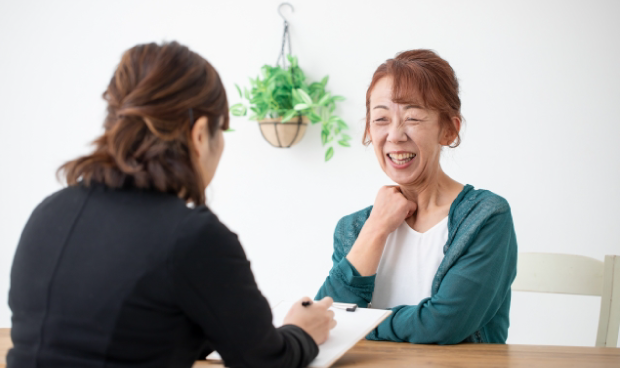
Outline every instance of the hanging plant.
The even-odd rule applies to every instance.
[[[251,114],[248,119],[258,121],[261,126],[261,130],[266,139],[270,140],[265,132],[269,127],[262,129],[266,125],[273,125],[276,130],[276,139],[285,133],[284,128],[295,128],[305,130],[304,122],[309,121],[313,124],[321,123],[321,143],[326,148],[325,155],[325,162],[333,158],[335,141],[339,146],[350,147],[351,137],[342,132],[349,128],[345,121],[334,113],[338,101],[344,100],[343,96],[333,96],[325,90],[328,82],[328,75],[319,82],[307,83],[303,70],[299,67],[297,58],[287,54],[290,67],[286,69],[280,66],[264,65],[261,69],[262,75],[254,79],[250,78],[250,88],[244,88],[243,93],[239,86],[235,85],[240,97],[247,100]],[[230,107],[233,116],[247,116],[248,107],[242,103],[238,103]],[[302,138],[298,129],[291,143],[284,142],[272,143],[276,147],[290,147]],[[279,128],[275,125],[286,125]]]

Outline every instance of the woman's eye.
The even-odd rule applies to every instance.
[[[418,122],[421,120],[413,118],[412,118],[408,118],[405,120],[410,121]]]
[[[372,121],[376,123],[387,122],[387,119],[385,118],[377,118],[379,119],[374,119],[376,120]]]

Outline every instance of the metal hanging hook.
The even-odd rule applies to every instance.
[[[288,54],[292,56],[290,37],[289,28],[289,24],[286,18],[282,13],[282,7],[286,6],[290,7],[291,11],[294,12],[294,7],[289,2],[283,2],[278,7],[278,12],[284,21],[284,30],[282,40],[281,52],[276,62],[276,65],[278,65],[282,59],[282,68],[286,70],[286,62],[287,58],[285,52],[285,46],[288,40]]]
[[[283,6],[288,6],[290,7],[292,12],[294,12],[294,8],[290,3],[286,2],[279,4],[278,11],[279,15],[282,17],[285,23],[289,23],[288,22],[286,18],[282,13],[281,11]]]

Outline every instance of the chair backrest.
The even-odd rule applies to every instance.
[[[517,269],[517,276],[512,286],[512,291],[521,291],[601,296],[601,305],[596,342],[595,346],[601,346],[616,347],[617,343],[620,324],[620,256],[606,256],[604,262],[588,257],[576,255],[543,253],[519,253]]]

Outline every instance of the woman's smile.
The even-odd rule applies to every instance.
[[[391,165],[393,167],[397,169],[404,169],[411,165],[417,156],[415,153],[406,151],[394,151],[386,154],[387,160]]]

